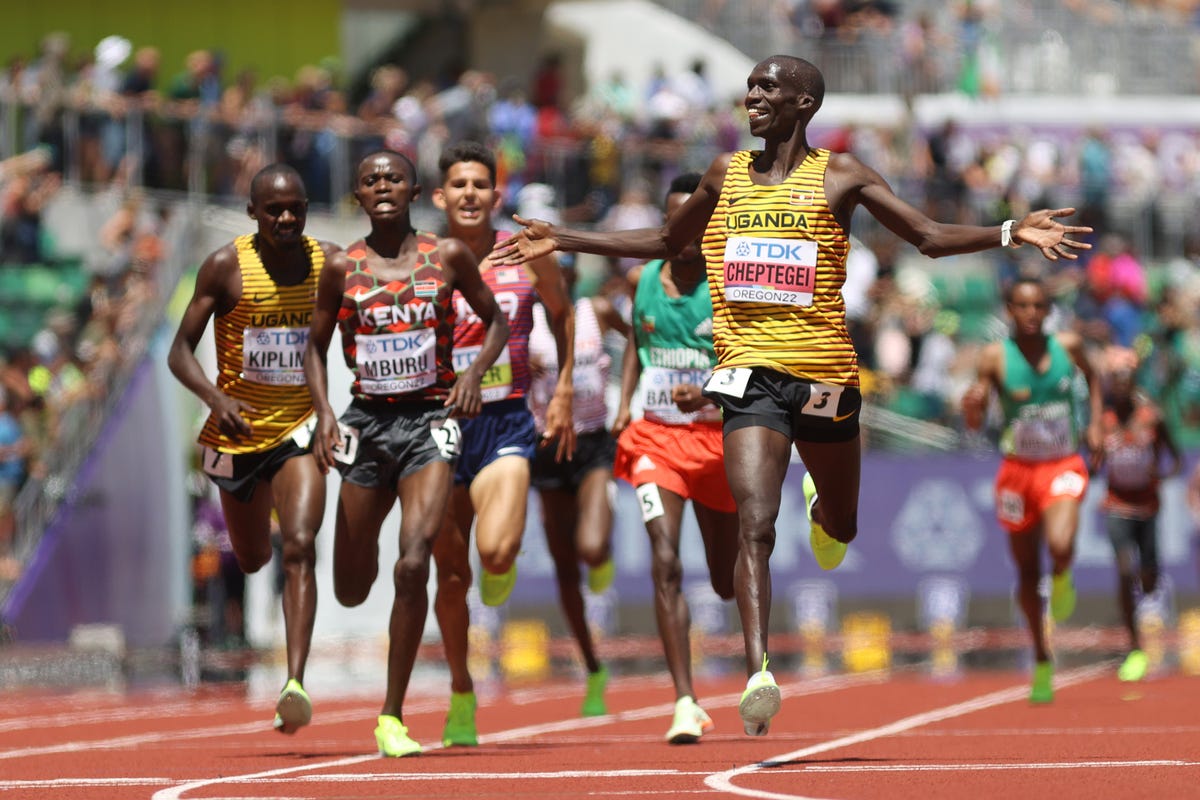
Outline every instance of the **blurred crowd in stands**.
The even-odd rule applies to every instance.
[[[48,304],[32,325],[14,326],[18,297],[0,297],[0,385],[0,559],[6,558],[16,485],[45,471],[45,460],[71,433],[59,420],[82,399],[104,397],[131,353],[123,338],[149,316],[160,315],[168,287],[155,281],[171,192],[187,192],[236,206],[245,202],[249,180],[264,164],[285,160],[302,172],[314,207],[347,211],[352,165],[368,151],[385,146],[411,154],[427,186],[437,181],[436,159],[446,145],[467,137],[487,141],[498,151],[506,209],[612,229],[659,224],[664,188],[677,173],[704,169],[717,153],[751,145],[740,98],[716,96],[702,59],[674,74],[661,69],[646,86],[633,86],[619,74],[568,99],[563,63],[550,52],[529,76],[500,76],[468,69],[443,78],[414,78],[396,63],[376,67],[359,97],[332,58],[302,67],[292,79],[224,73],[219,53],[197,50],[180,69],[163,65],[156,49],[114,35],[83,51],[56,33],[31,58],[11,57],[0,75],[0,161],[0,276],[47,271],[84,276],[81,292]],[[887,178],[899,195],[943,221],[994,223],[1037,207],[1077,206],[1081,220],[1096,227],[1095,249],[1075,263],[1048,264],[1036,254],[1007,251],[930,263],[864,218],[858,226],[845,293],[849,321],[864,367],[864,394],[871,403],[957,430],[959,396],[972,377],[979,345],[1004,334],[1003,291],[1013,276],[1028,270],[1044,275],[1059,302],[1055,324],[1083,331],[1101,364],[1136,359],[1145,386],[1165,405],[1184,445],[1200,445],[1200,230],[1195,221],[1200,195],[1200,134],[1190,129],[1143,129],[1134,122],[1101,130],[1028,126],[979,128],[963,120],[924,130],[909,118],[887,126],[818,124],[812,144],[855,153]],[[87,255],[58,253],[44,216],[65,184],[114,208]],[[888,2],[787,2],[794,22],[842,36],[894,16]],[[582,285],[628,307],[630,262],[613,261],[606,274]],[[1198,2],[1148,3],[1193,19]],[[1095,15],[1105,4],[1075,0],[1068,4]],[[727,4],[705,0],[707,12],[716,20]],[[966,2],[959,7],[984,13],[995,4]],[[902,24],[923,26],[920,14]]]

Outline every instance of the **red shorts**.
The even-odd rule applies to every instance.
[[[1077,454],[1060,459],[1040,462],[1033,462],[1004,458],[995,481],[997,519],[1009,533],[1019,534],[1027,532],[1038,522],[1047,507],[1064,498],[1081,500],[1086,493],[1089,481],[1087,468],[1081,456]]]
[[[642,419],[634,422],[619,436],[613,470],[614,476],[626,481],[636,487],[648,484],[653,484],[717,511],[730,512],[737,510],[724,469],[722,426],[720,422],[673,426]]]

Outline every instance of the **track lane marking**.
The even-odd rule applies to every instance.
[[[571,718],[545,723],[524,726],[479,737],[482,743],[494,743],[511,741],[563,730],[577,730],[582,727],[597,727],[617,722],[646,719],[662,714],[668,709],[673,711],[674,703],[649,706],[620,713],[588,718]],[[195,780],[157,791],[150,800],[181,800],[186,792],[215,785],[247,782],[310,771],[354,765],[382,758],[378,754],[374,754],[268,770],[247,774]],[[795,697],[865,684],[885,682],[890,678],[886,672],[859,675],[834,675],[800,683],[784,684]],[[741,693],[730,693],[712,698],[705,702],[712,708],[737,704]],[[441,742],[425,746],[426,752],[443,748]],[[473,777],[472,773],[464,771],[457,774],[459,779]],[[397,774],[389,772],[380,777],[384,780],[395,778]],[[355,775],[359,779],[371,779],[371,772],[364,775]]]
[[[776,767],[791,761],[895,735],[916,728],[1027,698],[1029,690],[1027,684],[988,693],[972,699],[929,711],[909,716],[884,725],[854,733],[751,764],[710,775],[705,781],[706,786],[725,793],[764,800],[822,800],[814,797],[738,787],[732,782],[737,777],[756,772],[766,767]],[[1054,682],[1056,690],[1091,680],[1110,673],[1113,665],[1107,661],[1102,663],[1067,671],[1056,676]]]

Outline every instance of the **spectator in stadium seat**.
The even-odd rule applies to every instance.
[[[0,581],[9,581],[15,579],[20,571],[13,550],[16,521],[14,503],[17,494],[26,476],[25,463],[30,443],[25,436],[18,417],[10,411],[7,391],[0,385]]]

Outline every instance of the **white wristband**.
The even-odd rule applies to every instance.
[[[1012,228],[1016,220],[1010,219],[1003,222],[1001,226],[1001,245],[1004,247],[1019,248],[1022,243],[1015,240],[1012,236]]]

